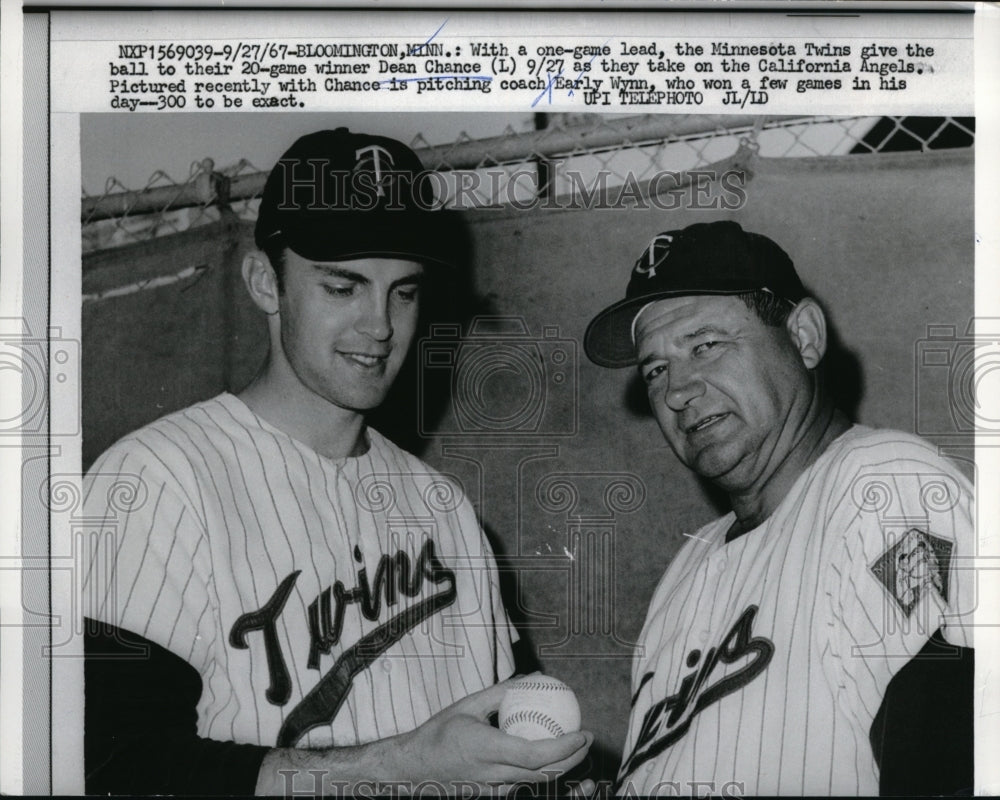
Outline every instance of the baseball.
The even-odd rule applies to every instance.
[[[581,719],[580,707],[572,689],[560,680],[540,674],[519,678],[508,688],[500,704],[498,718],[500,729],[511,735],[530,740],[552,738],[579,730]]]

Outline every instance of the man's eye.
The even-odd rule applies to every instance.
[[[332,296],[343,297],[350,296],[353,292],[354,288],[354,284],[342,285],[321,284],[325,291]]]
[[[651,383],[658,377],[666,372],[666,365],[661,364],[650,367],[644,374],[643,377],[646,383]]]
[[[411,302],[416,300],[419,295],[419,288],[416,286],[408,286],[404,287],[397,287],[396,292],[398,297],[405,302]]]
[[[720,344],[718,341],[708,341],[706,342],[700,343],[693,348],[694,355],[700,355],[706,353]]]

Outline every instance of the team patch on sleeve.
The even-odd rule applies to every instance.
[[[911,528],[870,566],[870,570],[898,603],[907,618],[922,598],[933,590],[947,603],[949,567],[953,546],[952,542],[916,528]]]

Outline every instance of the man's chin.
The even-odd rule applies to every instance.
[[[722,444],[702,449],[686,462],[690,469],[703,478],[721,485],[725,484],[727,478],[739,464],[739,458],[724,445]]]
[[[348,393],[328,391],[322,395],[328,402],[343,409],[360,414],[368,414],[382,406],[389,392],[373,390],[369,392],[354,392]]]

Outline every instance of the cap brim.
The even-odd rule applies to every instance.
[[[420,251],[414,248],[390,249],[376,246],[346,250],[338,250],[334,253],[313,250],[303,251],[296,247],[289,246],[289,248],[304,258],[320,262],[343,261],[370,258],[380,258],[406,260],[418,262],[428,266],[442,267],[451,269],[456,267],[455,261],[435,253]]]
[[[303,258],[319,261],[335,261],[368,258],[384,258],[413,260],[429,266],[457,267],[460,259],[436,212],[410,213],[406,215],[388,216],[374,214],[368,217],[346,215],[339,219],[329,219],[323,224],[303,224],[289,219],[289,228],[280,232],[287,246]]]
[[[671,290],[625,299],[605,308],[589,324],[584,335],[584,350],[590,360],[600,366],[610,368],[623,368],[637,364],[635,345],[632,338],[632,325],[637,313],[649,303],[674,297],[698,295],[734,295],[754,290],[746,287],[735,289],[703,290]]]

